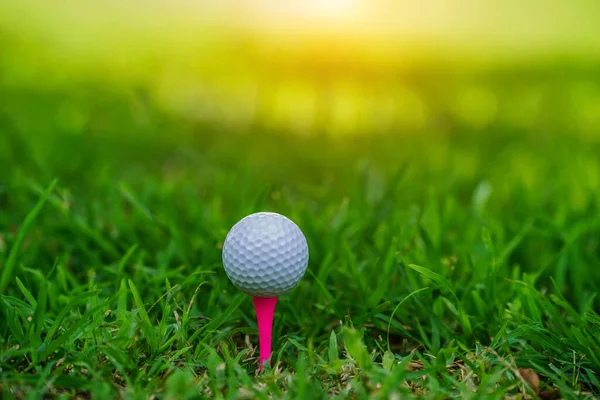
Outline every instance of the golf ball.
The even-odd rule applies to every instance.
[[[307,242],[302,232],[294,222],[282,215],[270,212],[261,212],[247,216],[234,225],[227,235],[222,250],[222,256],[225,272],[233,284],[242,291],[252,296],[261,297],[276,297],[286,293],[296,286],[303,276],[307,267],[309,255]]]

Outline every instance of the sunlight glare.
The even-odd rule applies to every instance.
[[[300,24],[305,25],[321,24],[344,25],[350,25],[356,22],[361,16],[360,4],[361,0],[306,0],[304,1],[293,0],[284,2],[278,1],[265,1],[260,3],[261,5],[259,12],[263,20],[268,20],[270,24],[279,25],[291,25]]]
[[[314,0],[305,3],[306,9],[308,13],[314,13],[315,16],[331,17],[342,16],[350,14],[354,14],[356,5],[356,0]]]

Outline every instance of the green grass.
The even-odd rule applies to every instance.
[[[6,87],[0,96],[0,386],[3,398],[78,398],[177,399],[206,397],[225,398],[380,398],[429,397],[494,398],[534,396],[534,391],[517,372],[525,367],[539,374],[541,396],[600,396],[600,267],[600,141],[597,135],[577,135],[568,118],[562,124],[514,127],[499,118],[478,131],[446,116],[426,134],[367,135],[336,139],[320,135],[292,136],[255,126],[237,131],[171,116],[148,102],[141,104],[133,91],[111,92],[99,86],[30,90]],[[307,275],[296,289],[280,299],[275,320],[273,368],[258,374],[257,330],[250,298],[238,292],[228,281],[222,268],[220,248],[227,231],[239,218],[262,209],[283,213],[297,222],[307,236],[311,256]],[[555,120],[561,110],[549,110]]]

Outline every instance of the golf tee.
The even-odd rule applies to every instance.
[[[278,299],[277,297],[267,298],[253,297],[253,302],[256,313],[257,319],[259,338],[259,368],[262,372],[264,362],[268,361],[271,355],[272,326],[275,308]]]

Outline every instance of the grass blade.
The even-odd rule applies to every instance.
[[[407,265],[412,269],[418,272],[424,276],[428,278],[437,284],[440,288],[449,292],[454,293],[452,289],[452,285],[448,279],[441,275],[426,268],[413,264]]]
[[[17,234],[15,241],[13,244],[3,268],[0,278],[0,293],[4,292],[14,273],[14,270],[17,264],[19,253],[24,240],[28,232],[31,228],[36,218],[40,213],[50,194],[54,189],[58,181],[54,179],[47,188],[39,199],[37,203],[27,215]]]
[[[403,304],[410,298],[414,295],[418,294],[418,293],[429,289],[429,287],[425,287],[425,288],[418,289],[412,292],[401,300],[394,309],[391,315],[390,316],[387,329],[387,338],[388,350],[391,351],[390,344],[390,330],[392,321],[396,312],[402,304]]]
[[[23,284],[21,280],[17,277],[16,276],[16,281],[17,285],[30,305],[34,308],[37,306],[37,302],[30,292]]]
[[[157,342],[156,331],[155,331],[145,308],[145,306],[137,289],[133,281],[129,280],[128,279],[128,283],[136,304],[141,321],[142,330],[147,341],[150,346],[152,352],[154,353],[157,347]]]

